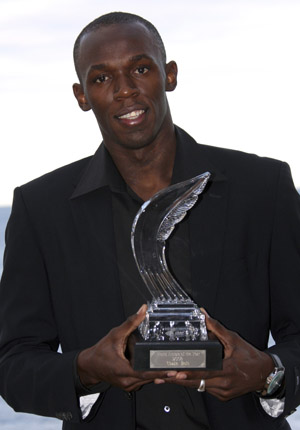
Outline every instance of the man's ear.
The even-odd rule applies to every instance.
[[[175,61],[170,61],[170,62],[166,64],[165,68],[166,72],[166,81],[165,90],[168,91],[172,91],[176,88],[177,84],[177,71],[178,73],[177,65]]]
[[[81,84],[76,83],[74,84],[73,85],[73,91],[74,95],[77,100],[80,107],[83,111],[89,111],[91,108],[89,103],[87,100],[85,95]]]

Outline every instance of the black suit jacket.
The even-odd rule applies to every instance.
[[[0,292],[0,393],[15,410],[56,417],[64,420],[64,429],[134,429],[134,398],[114,387],[102,394],[88,423],[82,423],[74,385],[72,365],[78,351],[94,344],[112,328],[124,322],[124,314],[118,276],[110,190],[108,185],[101,182],[102,171],[91,157],[61,168],[15,190],[14,204],[7,229],[4,268]],[[299,197],[292,183],[288,166],[284,163],[239,152],[200,145],[184,132],[177,128],[177,157],[181,158],[183,166],[176,179],[183,180],[208,170],[212,173],[212,179],[198,202],[189,214],[193,298],[213,316],[261,350],[266,349],[270,329],[277,344],[272,348],[281,358],[286,368],[286,391],[285,410],[281,418],[273,419],[263,411],[256,396],[251,393],[223,404],[205,392],[205,401],[212,429],[285,429],[290,428],[283,417],[300,403],[299,381],[300,361],[300,315],[299,308],[300,250],[300,208]],[[63,354],[55,352],[60,342]],[[98,151],[98,158],[104,150],[103,144]]]

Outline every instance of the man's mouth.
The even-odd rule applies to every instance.
[[[143,114],[145,113],[145,110],[141,109],[143,110],[135,110],[129,113],[119,116],[117,117],[120,119],[125,119],[134,120],[138,118]]]

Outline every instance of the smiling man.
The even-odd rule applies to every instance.
[[[153,37],[153,33],[142,22],[133,22],[129,21],[122,24],[103,25],[95,31],[85,30],[79,38],[74,51],[76,68],[81,84],[74,84],[73,89],[80,106],[84,111],[92,109],[98,122],[104,143],[126,183],[145,201],[156,192],[170,184],[175,156],[176,140],[169,107],[165,92],[174,90],[176,86],[177,67],[174,61],[166,64],[163,45],[156,40],[161,36]]]
[[[174,61],[166,62],[165,48],[159,34],[151,23],[135,15],[119,12],[101,16],[82,30],[75,43],[74,60],[79,82],[73,85],[74,94],[82,111],[93,110],[104,140],[94,156],[61,168],[16,189],[12,213],[7,227],[5,261],[0,293],[0,393],[15,410],[60,418],[64,429],[128,429],[149,430],[166,429],[289,429],[286,417],[300,402],[299,378],[300,366],[300,314],[298,308],[300,268],[300,203],[287,164],[239,152],[197,144],[187,133],[173,124],[166,94],[177,87],[177,66]],[[169,242],[170,267],[189,295],[217,319],[207,316],[207,326],[222,342],[224,349],[223,369],[219,371],[134,371],[125,355],[128,338],[145,317],[148,294],[136,267],[130,247],[131,223],[143,202],[165,187],[206,171],[213,173],[209,184],[191,213],[176,228]],[[268,349],[268,338],[271,330],[276,345]],[[56,352],[61,343],[62,354]]]

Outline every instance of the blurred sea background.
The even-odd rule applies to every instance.
[[[59,430],[62,426],[62,422],[54,418],[42,417],[29,414],[15,413],[12,408],[10,408],[0,396],[0,430]],[[2,261],[4,249],[4,235],[5,229],[11,208],[9,207],[0,207],[0,273],[2,273]],[[288,418],[288,420],[291,426],[292,430],[300,430],[300,409]]]

